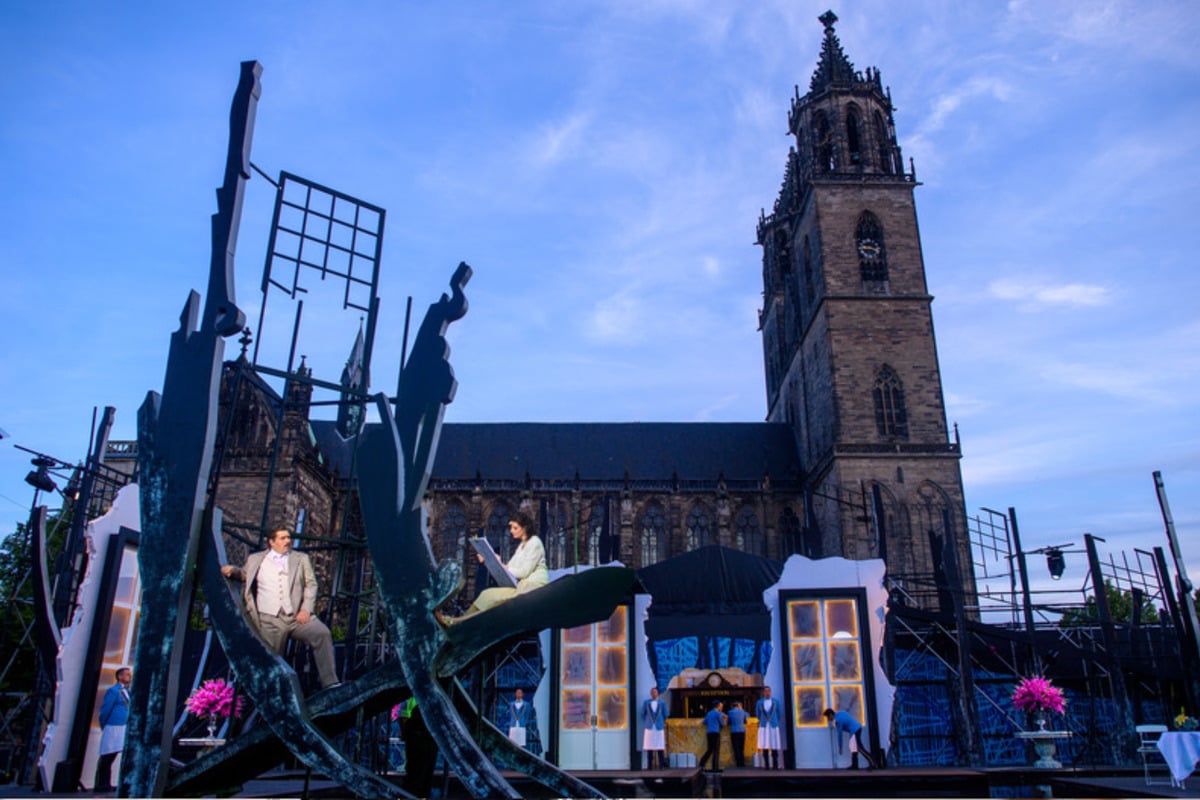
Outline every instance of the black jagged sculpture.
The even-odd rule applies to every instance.
[[[245,317],[234,302],[233,263],[240,209],[249,172],[251,135],[259,92],[260,64],[243,61],[230,116],[230,135],[224,182],[217,192],[218,209],[212,220],[212,248],[207,302],[201,317],[199,295],[192,290],[185,304],[178,330],[172,335],[162,393],[150,392],[138,413],[139,490],[141,525],[138,560],[142,590],[138,645],[136,649],[130,715],[120,781],[121,796],[161,797],[168,775],[184,630],[187,620],[213,454],[217,417],[217,400],[225,337],[239,332]]]
[[[471,275],[471,268],[463,262],[450,280],[451,292],[429,307],[400,378],[395,413],[384,394],[374,396],[381,422],[363,432],[359,453],[360,463],[371,465],[358,478],[360,505],[376,577],[399,662],[429,730],[457,777],[475,797],[519,797],[500,773],[497,764],[520,770],[560,795],[601,797],[598,790],[513,744],[470,703],[454,676],[490,647],[548,627],[571,627],[606,619],[633,585],[633,571],[625,568],[596,568],[533,591],[444,629],[433,614],[462,588],[461,567],[451,560],[436,564],[423,522],[422,501],[436,451],[445,406],[453,400],[457,388],[444,335],[449,324],[465,315],[467,306],[462,290]]]
[[[369,548],[397,659],[355,680],[304,698],[292,667],[268,649],[248,624],[236,589],[219,574],[225,560],[219,509],[205,507],[213,456],[223,338],[240,332],[245,318],[233,299],[233,256],[249,161],[261,66],[245,61],[233,103],[224,184],[218,191],[206,305],[201,315],[199,294],[191,291],[171,342],[162,395],[151,392],[139,412],[139,461],[142,528],[138,558],[143,591],[130,720],[122,769],[121,796],[156,796],[221,792],[257,775],[287,752],[361,797],[409,797],[402,789],[347,759],[329,738],[395,703],[406,685],[416,697],[431,734],[451,768],[474,797],[518,797],[498,767],[520,770],[560,795],[600,797],[594,788],[513,744],[474,708],[454,676],[492,647],[549,627],[573,627],[606,619],[631,590],[634,572],[609,566],[569,576],[443,630],[433,613],[462,589],[461,568],[453,562],[436,563],[422,520],[422,502],[437,448],[444,411],[457,390],[444,333],[467,312],[463,291],[472,269],[461,263],[450,280],[451,292],[429,307],[401,375],[394,413],[386,395],[375,396],[382,423],[368,428],[361,438],[359,492]],[[242,692],[255,704],[263,723],[170,775],[171,735],[179,698],[178,673],[194,575],[202,580],[213,624]]]

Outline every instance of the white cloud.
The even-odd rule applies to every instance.
[[[624,344],[632,344],[642,340],[645,324],[646,311],[640,296],[629,290],[622,290],[597,301],[586,318],[585,325],[585,334],[593,343]]]
[[[1124,366],[1099,361],[1088,363],[1051,360],[1039,364],[1039,373],[1050,382],[1099,393],[1114,397],[1147,402],[1158,405],[1171,404],[1178,398],[1177,393],[1171,387],[1156,385],[1164,382],[1168,375],[1160,370],[1140,365],[1136,367]]]
[[[1013,87],[1005,80],[994,77],[977,77],[972,78],[954,89],[935,98],[930,113],[919,126],[918,135],[928,134],[941,129],[949,117],[969,101],[980,98],[990,101],[1009,102],[1014,96]]]
[[[529,147],[529,159],[534,165],[546,167],[575,157],[584,140],[584,136],[590,124],[590,114],[580,112],[573,114],[562,120],[547,124],[538,131]]]
[[[945,398],[948,418],[952,422],[976,416],[985,413],[992,407],[993,403],[986,399],[968,394],[947,392]]]
[[[1003,300],[1016,301],[1021,311],[1035,311],[1058,306],[1091,307],[1108,305],[1112,300],[1112,292],[1108,287],[1077,282],[1058,284],[1041,284],[1021,279],[1012,278],[995,280],[988,284],[987,291],[992,297]]]

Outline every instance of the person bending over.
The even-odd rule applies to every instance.
[[[838,737],[838,751],[839,755],[844,752],[842,733],[852,737],[851,750],[851,769],[858,769],[858,757],[860,753],[866,761],[869,768],[875,768],[875,764],[862,740],[862,735],[864,727],[857,719],[845,710],[840,710],[836,712],[832,709],[825,709],[824,715],[830,725],[834,727]]]

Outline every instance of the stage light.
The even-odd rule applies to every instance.
[[[1063,552],[1058,547],[1051,547],[1046,550],[1047,567],[1053,580],[1060,580],[1065,570],[1065,558]]]
[[[49,474],[49,467],[56,462],[43,457],[39,457],[32,460],[33,465],[38,469],[29,472],[25,478],[26,483],[44,492],[52,492],[58,487]]]

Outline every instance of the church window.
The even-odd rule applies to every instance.
[[[846,126],[847,144],[851,163],[858,164],[862,163],[861,148],[860,123],[860,117],[856,108],[850,107],[847,112],[846,121]]]
[[[790,507],[785,507],[780,515],[778,523],[779,533],[782,551],[781,556],[785,558],[789,555],[802,552],[801,547],[801,528],[798,517]]]
[[[601,564],[601,541],[605,533],[605,502],[602,497],[592,505],[588,520],[588,538],[587,563],[595,566]]]
[[[546,518],[544,524],[548,541],[544,542],[547,556],[547,566],[551,569],[564,568],[573,565],[574,547],[574,532],[572,524],[569,505],[552,500],[552,504],[545,507]]]
[[[824,111],[818,111],[815,116],[814,123],[814,153],[817,172],[828,172],[835,169],[833,143],[829,123]]]
[[[736,519],[736,525],[738,545],[743,552],[764,557],[764,544],[762,532],[758,522],[758,518],[753,509],[749,505],[741,507]]]
[[[874,388],[874,400],[877,428],[880,435],[890,439],[908,439],[907,414],[902,383],[892,368],[885,364],[878,372]]]
[[[894,169],[890,139],[881,113],[877,111],[874,114],[874,132],[879,154],[879,169],[886,174],[894,174]]]
[[[776,331],[776,326],[772,325],[765,330],[765,355],[768,385],[772,387],[778,386],[782,369],[781,364],[782,354]]]
[[[855,232],[855,242],[860,264],[861,280],[866,283],[879,283],[888,281],[888,269],[882,227],[877,217],[869,211],[864,211],[858,221]]]
[[[665,515],[662,507],[657,503],[651,503],[643,512],[637,526],[640,533],[641,553],[641,567],[649,566],[666,558],[667,528]]]
[[[814,270],[809,237],[806,236],[803,243],[803,275],[805,291],[805,297],[810,304],[814,302],[815,298],[814,281]]]
[[[504,501],[499,501],[492,511],[488,518],[486,533],[486,537],[497,553],[503,560],[507,561],[513,549],[511,542],[512,538],[509,532],[508,525],[511,514],[509,507]]]
[[[467,517],[461,504],[454,502],[447,507],[441,523],[440,550],[439,554],[441,558],[450,558],[461,562],[463,558],[467,532]]]
[[[776,265],[776,273],[782,280],[786,281],[792,270],[788,238],[788,234],[785,229],[781,228],[776,231],[774,250]]]
[[[711,517],[703,504],[697,503],[690,510],[686,519],[686,548],[689,552],[698,548],[713,544]]]

